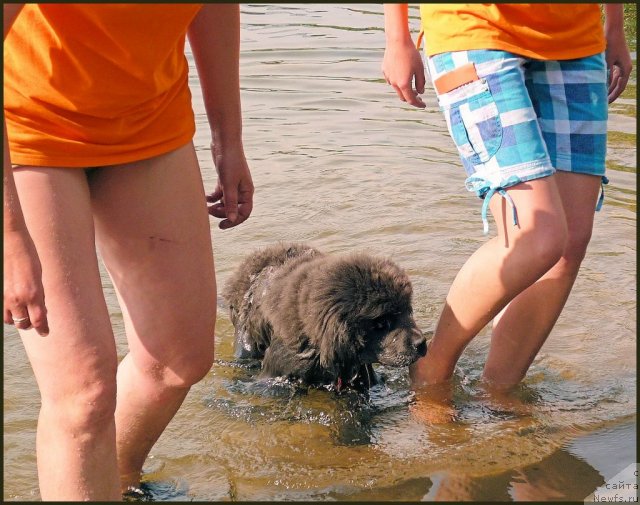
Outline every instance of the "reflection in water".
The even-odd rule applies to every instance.
[[[425,500],[440,501],[580,501],[585,499],[584,488],[595,489],[604,483],[602,476],[588,464],[566,451],[561,449],[542,459],[539,462],[514,471],[509,471],[482,479],[473,479],[468,476],[449,473],[434,477],[434,484],[424,496]]]
[[[605,208],[597,215],[590,249],[565,311],[522,385],[512,395],[496,396],[482,389],[480,378],[490,340],[486,330],[464,352],[448,394],[411,390],[405,370],[378,368],[387,378],[366,397],[350,393],[341,395],[279,381],[257,381],[257,369],[233,359],[233,331],[225,308],[220,307],[216,331],[216,366],[192,392],[145,464],[147,496],[159,500],[378,500],[465,499],[483,500],[550,499],[582,499],[635,458],[636,364],[636,187],[635,134],[616,108],[609,128],[632,136],[633,143],[621,145],[611,136]],[[237,230],[212,231],[220,287],[247,251],[279,241],[306,241],[330,253],[360,250],[392,258],[406,269],[413,283],[415,317],[422,331],[432,331],[450,284],[462,263],[483,241],[479,203],[463,187],[464,175],[432,91],[425,93],[426,110],[413,110],[401,103],[379,74],[384,45],[382,5],[243,4],[241,72],[245,147],[257,190],[253,216]],[[23,351],[10,327],[6,328],[4,390],[4,499],[38,500],[34,452],[38,393]],[[195,141],[208,192],[216,183],[209,150],[209,135],[196,76],[191,74],[197,129]],[[122,317],[106,272],[103,279],[121,357],[126,349]],[[412,7],[412,25],[417,28],[418,12]],[[635,118],[635,98],[627,99]]]

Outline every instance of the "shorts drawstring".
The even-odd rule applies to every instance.
[[[473,177],[469,177],[466,182],[468,188],[477,192],[482,195],[484,192],[484,201],[482,207],[481,215],[483,223],[483,233],[488,235],[489,225],[487,216],[490,200],[496,192],[502,196],[510,205],[512,209],[512,219],[514,227],[518,225],[517,210],[511,196],[507,193],[506,188],[523,182],[518,176],[513,175],[508,178],[500,185],[492,185],[483,179]]]
[[[416,44],[416,48],[419,52],[421,49],[421,47],[424,35],[424,29],[421,29],[417,37]]]
[[[515,205],[512,199],[508,194],[504,188],[500,187],[490,188],[485,195],[484,200],[482,207],[483,232],[485,235],[488,234],[489,229],[489,225],[488,221],[487,214],[489,203],[492,197],[496,192],[501,195],[504,199],[508,201],[512,209],[513,223],[516,227],[518,223],[517,218],[517,214]]]
[[[482,207],[481,215],[483,223],[483,233],[488,235],[489,226],[487,214],[488,215],[489,202],[495,193],[500,194],[510,205],[512,209],[513,225],[518,226],[518,220],[516,207],[511,197],[507,192],[505,188],[523,182],[518,176],[512,175],[500,185],[491,185],[486,180],[474,177],[468,178],[466,182],[468,189],[476,191],[480,195],[484,194],[484,201]],[[603,204],[605,195],[604,186],[608,184],[609,180],[606,176],[602,176],[601,181],[601,189],[599,198],[594,211],[600,211]]]
[[[604,185],[608,184],[609,180],[606,176],[602,176],[601,183],[601,190],[600,194],[595,210],[596,212],[601,210],[604,200]]]

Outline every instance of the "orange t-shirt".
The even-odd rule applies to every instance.
[[[190,141],[196,131],[188,82],[188,65],[184,53],[186,30],[200,8],[197,4],[27,4],[19,14],[5,41],[4,50],[4,106],[12,163],[21,165],[81,167],[103,166],[140,160],[170,151]]]
[[[444,52],[479,49],[493,49],[502,50],[528,57],[545,60],[560,60],[587,57],[604,51],[606,45],[602,24],[599,4],[421,4],[420,9],[427,54],[432,55]]]

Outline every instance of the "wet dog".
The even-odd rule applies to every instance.
[[[229,306],[231,320],[235,328],[235,350],[237,358],[253,358],[262,360],[262,377],[283,376],[310,385],[332,386],[339,390],[348,387],[367,389],[379,381],[371,364],[378,363],[393,367],[408,366],[426,353],[427,344],[412,315],[412,286],[405,272],[392,261],[360,253],[341,256],[325,254],[304,244],[276,244],[247,256],[225,285],[223,295]]]

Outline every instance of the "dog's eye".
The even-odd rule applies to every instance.
[[[372,329],[379,330],[389,330],[391,326],[391,323],[388,318],[378,318],[380,319],[376,319],[371,322],[372,326]]]

